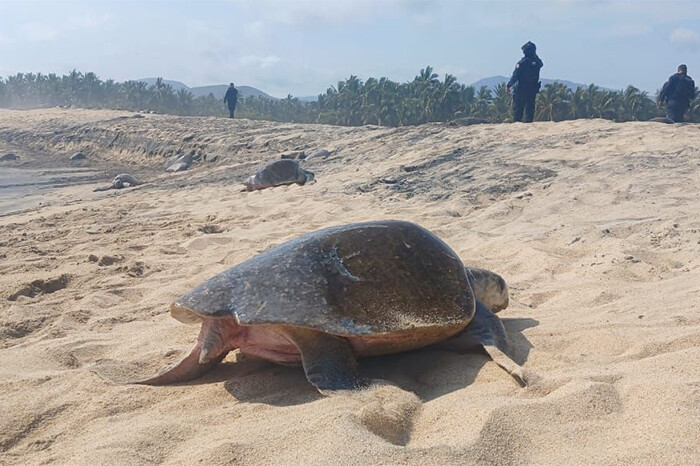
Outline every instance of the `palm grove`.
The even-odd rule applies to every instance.
[[[454,76],[447,74],[442,81],[429,65],[410,82],[399,83],[384,77],[361,80],[354,75],[331,87],[314,102],[303,102],[289,95],[285,100],[256,97],[239,98],[237,115],[244,118],[303,123],[317,123],[352,126],[367,125],[398,126],[447,121],[465,117],[479,117],[495,123],[511,121],[512,98],[501,83],[492,90],[486,87],[476,88],[458,83]],[[66,75],[21,73],[0,80],[0,108],[29,108],[63,106],[133,110],[150,110],[155,112],[191,116],[226,116],[221,100],[212,95],[197,97],[187,90],[175,90],[159,78],[153,86],[140,81],[116,82],[110,79],[103,82],[94,72],[81,73],[74,70]],[[535,119],[541,121],[557,121],[585,118],[602,118],[617,121],[643,121],[663,114],[648,93],[631,86],[619,91],[601,89],[593,84],[573,90],[560,83],[545,85],[537,97]],[[687,121],[700,122],[700,96],[692,102],[687,115]]]

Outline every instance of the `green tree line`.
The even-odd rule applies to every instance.
[[[367,125],[395,126],[414,125],[430,122],[444,122],[465,117],[478,117],[495,123],[512,121],[512,98],[502,83],[492,90],[484,86],[478,89],[459,83],[453,75],[446,74],[442,81],[429,65],[410,82],[399,83],[384,77],[361,80],[354,75],[330,87],[313,102],[303,102],[290,95],[283,99],[256,97],[239,98],[237,113],[238,117],[286,122],[317,123],[352,126]],[[149,110],[159,113],[198,116],[227,116],[223,102],[212,95],[197,97],[187,90],[175,90],[160,78],[152,86],[140,81],[116,82],[110,79],[103,81],[93,72],[82,73],[75,70],[65,75],[22,73],[0,79],[0,108],[31,108],[65,106],[130,110],[135,111]],[[643,121],[664,114],[664,110],[657,107],[654,98],[630,85],[624,90],[614,91],[602,89],[593,84],[572,90],[559,82],[543,86],[537,97],[535,119],[539,121],[557,121],[586,118],[602,118],[617,121]],[[687,115],[689,121],[700,122],[700,96],[692,102]]]

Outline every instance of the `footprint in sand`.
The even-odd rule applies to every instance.
[[[376,380],[367,390],[353,391],[337,391],[330,395],[333,399],[344,398],[347,403],[349,409],[357,409],[349,415],[358,424],[377,436],[392,444],[404,446],[409,442],[415,419],[421,408],[421,401],[415,394],[403,390],[386,381]]]

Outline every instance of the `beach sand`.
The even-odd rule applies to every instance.
[[[0,162],[0,169],[82,169],[92,177],[52,186],[40,205],[32,198],[5,211],[0,222],[0,464],[411,464],[700,464],[700,126],[586,120],[551,123],[456,126],[437,124],[400,128],[344,127],[136,114],[112,111],[54,109],[35,111],[0,111],[0,151],[18,153],[19,162]],[[524,389],[483,354],[458,354],[433,348],[361,361],[361,372],[387,382],[358,393],[323,397],[307,382],[300,368],[284,367],[234,353],[205,377],[179,386],[154,387],[113,383],[94,372],[139,376],[151,375],[189,352],[199,330],[170,318],[168,304],[203,280],[298,235],[329,226],[375,219],[411,220],[433,231],[458,253],[466,265],[492,269],[508,280],[512,304],[499,314],[513,341],[516,359],[540,378]],[[312,158],[302,164],[316,174],[317,184],[241,193],[243,179],[285,150],[329,150],[331,156]],[[91,191],[125,170],[147,182],[139,187],[95,193]],[[184,173],[165,173],[163,163],[178,152],[207,156]],[[87,160],[71,163],[67,157],[80,149]]]

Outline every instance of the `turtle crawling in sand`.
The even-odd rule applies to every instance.
[[[106,191],[112,189],[119,189],[136,186],[142,184],[142,182],[133,176],[126,173],[117,175],[112,181],[111,184],[106,186],[97,188],[93,190],[93,192]]]
[[[271,187],[296,183],[302,185],[315,182],[315,176],[312,172],[305,170],[300,166],[298,161],[293,159],[281,159],[272,162],[259,169],[256,173],[248,178],[244,183],[247,191],[259,190]]]
[[[506,355],[508,345],[505,330],[494,312],[508,305],[508,288],[500,276],[486,270],[465,268],[454,250],[429,231],[415,224],[401,221],[376,221],[328,228],[305,235],[262,253],[211,278],[177,300],[170,308],[171,315],[183,323],[202,323],[196,345],[183,360],[148,379],[136,382],[155,385],[182,382],[196,378],[214,367],[231,351],[236,349],[281,364],[302,364],[309,381],[319,390],[355,389],[368,385],[356,370],[356,358],[406,351],[441,342],[459,348],[483,347],[491,357],[523,386],[527,384],[521,367]]]

